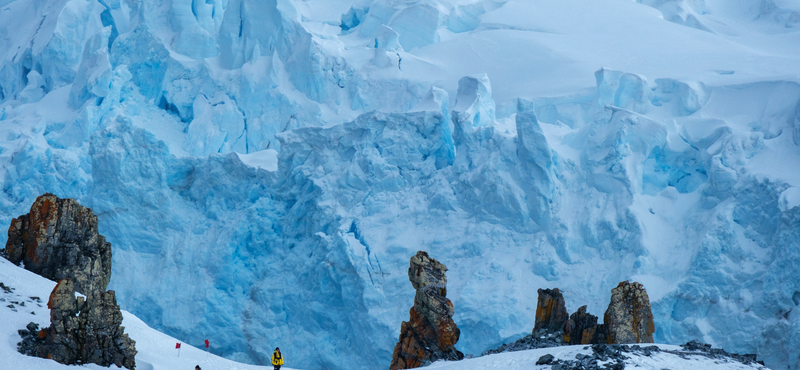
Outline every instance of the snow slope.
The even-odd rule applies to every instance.
[[[0,343],[0,368],[5,369],[30,370],[54,370],[75,369],[75,366],[62,365],[54,361],[20,354],[17,350],[17,343],[22,340],[16,330],[24,329],[29,322],[36,322],[41,329],[50,325],[50,312],[47,308],[47,300],[56,283],[13,265],[5,259],[0,258],[0,282],[13,289],[9,294],[0,290],[0,299],[3,304],[0,308],[0,335],[3,339]],[[204,338],[193,339],[199,348],[156,331],[132,314],[123,310],[123,325],[127,334],[137,342],[136,370],[147,370],[193,369],[196,364],[205,369],[255,370],[273,368],[237,363],[206,352],[202,347]],[[78,367],[89,369],[108,369],[97,365],[89,364]],[[180,353],[174,346],[181,341]]]
[[[652,299],[659,342],[675,344],[697,339],[740,353],[756,353],[774,368],[800,369],[800,280],[793,272],[800,261],[800,175],[800,38],[797,3],[784,0],[689,1],[569,0],[206,0],[0,0],[0,226],[27,212],[35,197],[45,192],[76,199],[99,214],[100,230],[115,248],[111,288],[117,290],[121,305],[151,326],[184,341],[216,333],[214,353],[236,361],[267,364],[272,342],[295,354],[300,368],[385,367],[414,298],[405,274],[410,256],[422,248],[449,267],[449,293],[462,334],[458,349],[478,354],[532,330],[537,288],[561,287],[571,312],[584,304],[601,317],[613,287],[626,278],[644,282]]]

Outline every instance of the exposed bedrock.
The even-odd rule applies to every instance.
[[[558,288],[553,289],[538,289],[538,300],[536,312],[535,323],[533,334],[540,330],[544,330],[551,333],[563,330],[565,324],[569,318],[566,308],[564,298]]]
[[[60,199],[52,194],[47,193],[38,197],[31,207],[29,214],[22,215],[12,220],[8,233],[8,238],[5,249],[0,253],[13,263],[19,265],[23,262],[25,269],[52,280],[71,279],[76,290],[87,295],[92,291],[102,292],[106,290],[110,279],[111,269],[111,246],[98,231],[98,221],[92,210],[82,206],[72,199]]]
[[[121,325],[123,319],[114,291],[95,292],[86,299],[79,296],[76,300],[74,285],[68,278],[59,281],[50,296],[47,307],[51,309],[51,326],[41,331],[39,337],[44,337],[44,343],[38,347],[37,353],[39,357],[52,359],[65,365],[91,363],[107,367],[113,364],[119,367],[124,367],[132,370],[135,366],[135,341],[128,337]]]
[[[441,359],[452,360],[459,360],[463,359],[463,354],[454,347],[460,337],[460,331],[452,319],[455,310],[450,300],[446,298],[446,266],[434,259],[430,258],[426,252],[420,251],[410,259],[409,278],[416,291],[414,306],[410,309],[410,321],[402,323],[399,340],[395,347],[391,364],[389,370],[417,368]]]
[[[654,324],[648,296],[645,289],[640,283],[624,281],[612,290],[611,300],[604,316],[604,324],[597,325],[598,317],[588,313],[585,305],[580,307],[576,312],[568,316],[563,296],[558,288],[552,289],[539,289],[534,331],[534,336],[541,335],[545,333],[563,333],[563,342],[567,344],[600,344],[653,343]]]
[[[649,298],[643,286],[637,282],[631,283],[625,281],[620,283],[617,288],[612,289],[611,301],[604,315],[604,324],[606,328],[606,340],[608,344],[621,343],[653,343],[653,335],[655,328]]]
[[[598,335],[603,330],[598,330],[597,321],[598,317],[588,313],[586,304],[579,308],[576,312],[572,314],[564,326],[564,342],[571,345],[584,344],[605,343],[605,338],[600,339]]]

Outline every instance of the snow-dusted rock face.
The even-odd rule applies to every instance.
[[[800,330],[800,282],[793,269],[800,263],[800,180],[795,169],[800,153],[800,52],[792,2],[733,1],[449,0],[399,1],[289,0],[167,1],[145,0],[0,0],[0,223],[7,225],[45,191],[76,200],[97,213],[100,232],[115,246],[111,283],[121,304],[151,325],[187,341],[215,332],[216,353],[239,360],[265,363],[277,345],[297,368],[384,368],[389,362],[411,295],[405,275],[409,256],[423,248],[449,264],[448,295],[458,309],[452,318],[461,330],[458,350],[479,353],[529,332],[535,321],[536,289],[560,286],[567,306],[603,312],[618,281],[636,280],[648,287],[658,342],[683,343],[695,338],[735,352],[756,353],[774,367],[799,367]]]

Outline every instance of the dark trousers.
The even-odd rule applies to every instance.
[[[274,366],[274,370],[280,370],[281,366],[282,365],[272,365]]]

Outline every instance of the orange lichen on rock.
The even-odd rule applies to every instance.
[[[47,278],[54,280],[70,278],[79,292],[89,295],[90,290],[104,291],[110,279],[111,263],[111,246],[98,231],[98,221],[91,209],[82,206],[72,199],[60,199],[52,194],[44,194],[36,199],[30,209],[29,213],[13,219],[8,230],[8,239],[5,247],[0,254],[16,265],[24,264],[26,269]]]
[[[643,343],[653,343],[653,335],[655,328],[648,295],[643,286],[637,282],[631,283],[624,281],[612,290],[612,295],[610,304],[604,315],[604,321],[606,328],[606,338],[608,344]]]
[[[592,344],[599,343],[595,337],[598,328],[597,321],[597,316],[592,315],[587,312],[587,306],[584,305],[571,315],[564,327],[564,342],[574,345],[579,344]],[[599,342],[600,343],[605,343],[605,338],[603,337]]]
[[[548,332],[557,332],[562,330],[569,317],[565,305],[565,301],[561,293],[557,287],[553,289],[538,289],[538,299],[535,320],[534,333],[540,330],[544,330]]]
[[[454,348],[460,336],[460,331],[452,320],[454,309],[451,301],[446,298],[446,267],[434,259],[430,258],[426,252],[420,251],[410,260],[409,278],[416,291],[414,306],[410,310],[410,320],[402,323],[400,336],[394,350],[390,370],[417,368],[440,359],[459,360],[463,358],[463,354]]]

